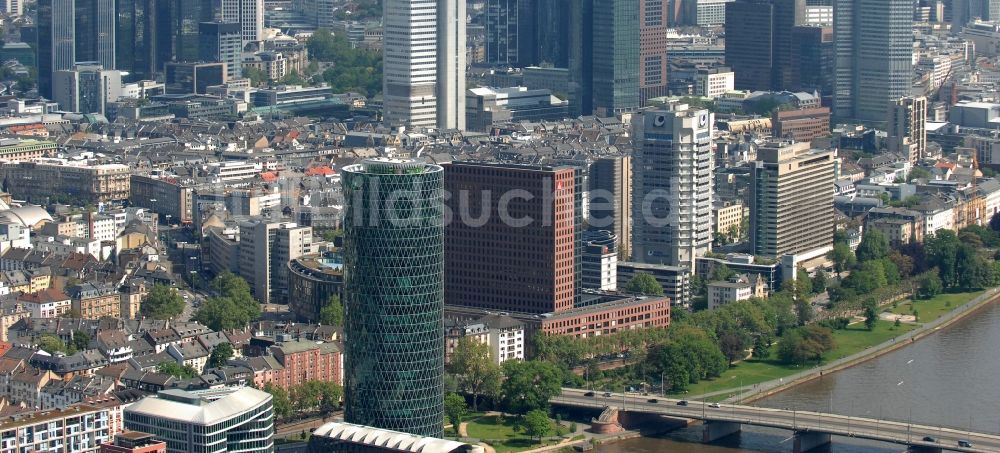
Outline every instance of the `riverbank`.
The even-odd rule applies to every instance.
[[[950,325],[974,313],[980,309],[1000,299],[1000,288],[994,288],[984,292],[975,298],[934,319],[911,330],[902,335],[852,355],[836,360],[825,365],[785,377],[740,388],[734,388],[714,393],[719,394],[735,394],[719,400],[729,402],[740,402],[747,404],[763,399],[801,384],[820,378],[826,374],[832,373],[852,367],[901,348]],[[700,396],[706,398],[714,395],[705,394]]]

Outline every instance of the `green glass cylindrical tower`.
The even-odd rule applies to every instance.
[[[443,243],[444,237],[443,168],[418,161],[395,159],[372,159],[343,168],[342,178],[346,207],[344,222],[344,344],[345,422],[440,438],[443,434],[443,379],[444,367],[443,294]]]

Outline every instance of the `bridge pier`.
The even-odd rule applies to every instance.
[[[733,422],[711,421],[706,421],[703,426],[703,443],[710,443],[731,435],[741,432],[741,424]]]
[[[793,453],[804,453],[831,443],[831,435],[826,433],[803,431],[797,431],[794,435],[794,442]]]

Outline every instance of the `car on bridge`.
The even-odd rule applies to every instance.
[[[708,405],[710,406],[708,407],[715,408],[719,408],[721,407],[719,403],[712,403]]]
[[[684,400],[681,400],[677,402],[676,405],[681,406],[688,406],[688,401]]]
[[[584,393],[584,396],[589,397],[593,397],[595,396],[595,392],[591,391]]]
[[[658,403],[658,399],[652,398],[654,399],[650,399],[646,401],[649,403]]]
[[[972,446],[973,446],[971,442],[967,440],[960,440],[957,442],[959,447],[966,448],[972,448]]]
[[[937,443],[937,439],[933,437],[929,436],[925,436],[921,441],[933,443]]]
[[[606,397],[611,397],[612,395],[612,393],[610,392],[605,392],[603,396]]]

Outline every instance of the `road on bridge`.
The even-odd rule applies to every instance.
[[[551,399],[551,404],[581,407],[601,408],[610,406],[630,411],[709,421],[729,422],[807,432],[827,433],[832,435],[862,438],[908,445],[923,446],[963,452],[1000,452],[1000,436],[941,427],[927,426],[895,421],[846,416],[826,413],[809,412],[727,404],[718,404],[696,401],[681,403],[681,400],[635,394],[612,393],[609,397],[603,392],[596,392],[589,396],[587,390],[573,389],[563,389],[562,395]],[[972,447],[959,447],[959,440],[968,441]],[[924,441],[925,438],[933,438],[934,442]]]

